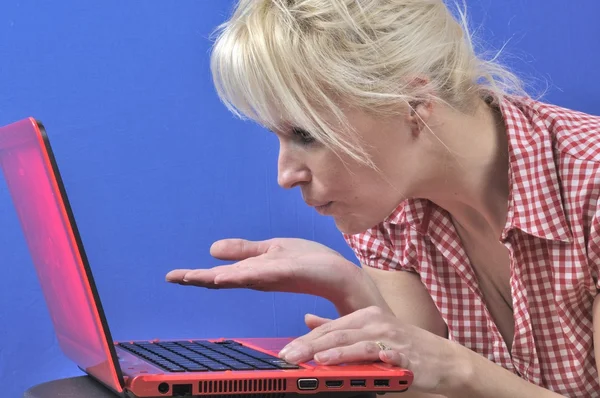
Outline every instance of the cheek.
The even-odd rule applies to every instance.
[[[332,153],[323,151],[325,153],[321,153],[316,156],[312,156],[310,160],[310,167],[313,178],[330,187],[347,185],[345,184],[352,179],[349,176],[349,170],[344,165],[341,160]]]
[[[348,198],[352,200],[353,213],[355,213],[357,217],[361,217],[366,224],[374,225],[384,220],[406,198],[401,192],[400,187],[392,185],[392,182],[387,180],[377,173],[373,172],[358,176],[353,181],[352,191]]]
[[[371,203],[377,199],[377,197],[386,191],[386,187],[380,175],[372,169],[362,166],[351,169],[344,168],[342,172],[338,173],[336,183],[343,186],[346,191],[346,199],[359,205],[367,203]]]
[[[313,182],[315,182],[330,193],[335,194],[336,200],[363,207],[362,211],[367,210],[365,205],[373,203],[380,205],[379,200],[382,196],[384,197],[389,196],[391,186],[382,175],[379,171],[356,161],[348,157],[344,157],[340,158],[330,152],[321,154],[312,158],[310,166],[313,178]]]

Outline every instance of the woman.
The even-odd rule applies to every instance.
[[[300,187],[304,200],[321,214],[332,216],[363,266],[359,268],[324,246],[304,240],[277,239],[261,242],[226,240],[215,243],[210,252],[217,258],[236,261],[233,265],[197,270],[173,270],[167,281],[211,288],[245,288],[321,295],[335,304],[342,317],[333,321],[308,314],[306,322],[313,331],[289,344],[279,355],[291,362],[313,360],[325,364],[359,361],[383,361],[410,369],[416,375],[410,396],[529,397],[600,396],[594,341],[599,346],[600,337],[593,335],[593,325],[600,326],[600,307],[596,307],[600,249],[598,197],[600,192],[600,118],[537,102],[525,95],[517,78],[501,66],[476,56],[464,19],[455,20],[442,0],[240,0],[233,17],[220,28],[212,56],[212,68],[218,93],[232,112],[256,121],[272,130],[280,140],[279,183],[284,188]]]

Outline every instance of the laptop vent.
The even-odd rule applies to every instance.
[[[205,394],[207,393],[212,394],[225,394],[248,393],[286,391],[287,387],[287,379],[257,379],[249,380],[225,380],[201,381],[199,387],[200,393]],[[277,394],[273,394],[275,397]]]
[[[206,395],[212,398],[285,398],[287,394],[283,393],[257,393],[255,394],[228,394]]]

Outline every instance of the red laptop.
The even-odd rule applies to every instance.
[[[212,396],[238,396],[248,395],[281,398],[294,395],[327,393],[345,396],[365,392],[400,392],[408,389],[413,379],[411,371],[379,363],[338,366],[319,366],[312,362],[297,365],[286,363],[276,355],[292,338],[270,338],[190,339],[174,341],[139,341],[113,342],[111,335],[94,282],[92,274],[67,196],[48,138],[42,125],[34,119],[30,118],[0,128],[0,164],[17,212],[41,285],[59,343],[63,353],[89,375],[123,397]]]

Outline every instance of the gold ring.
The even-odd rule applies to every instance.
[[[375,344],[379,347],[381,351],[384,351],[389,349],[385,344],[380,341],[376,341]]]

